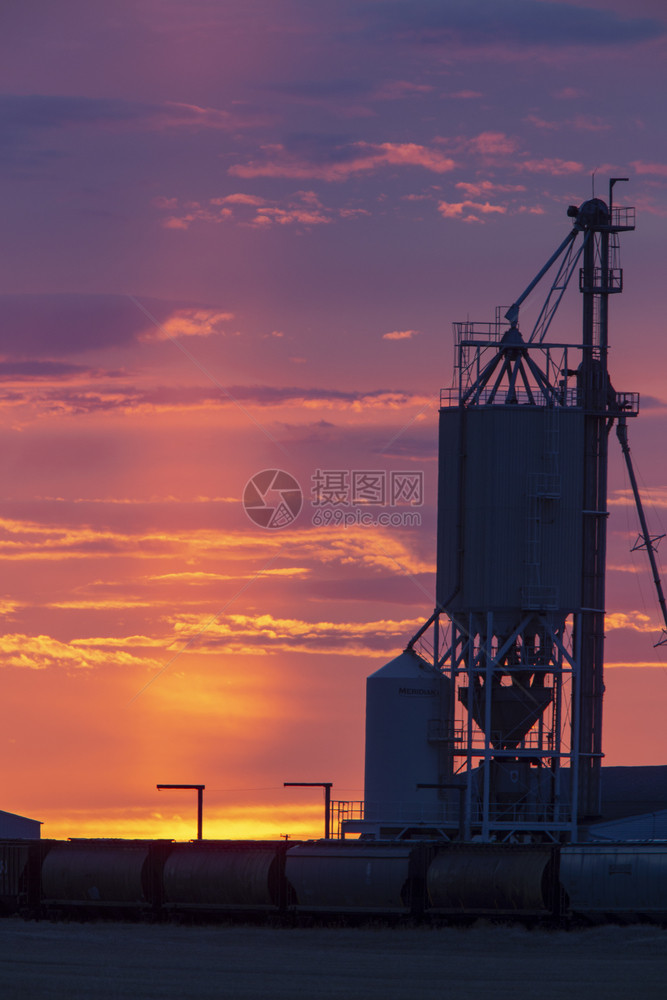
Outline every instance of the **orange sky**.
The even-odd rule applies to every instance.
[[[452,380],[452,320],[493,320],[495,306],[513,302],[568,232],[567,205],[605,192],[609,175],[631,178],[616,189],[618,200],[638,206],[638,230],[623,238],[624,294],[611,302],[611,373],[617,390],[642,392],[642,413],[629,430],[656,535],[667,507],[664,248],[667,213],[667,149],[663,132],[667,19],[662,3],[595,0],[448,4],[286,0],[95,5],[66,0],[55,7],[13,4],[3,29],[0,96],[5,241],[0,248],[0,420],[4,474],[0,508],[2,736],[1,808],[44,821],[43,836],[193,836],[195,793],[156,792],[156,783],[206,783],[204,832],[211,837],[317,836],[323,831],[320,790],[283,789],[283,781],[333,781],[333,798],[362,798],[365,678],[400,650],[433,609],[438,395]],[[616,440],[611,443],[605,743],[608,763],[662,763],[667,755],[662,706],[667,698],[667,659],[645,556],[629,551],[638,533]],[[318,471],[338,474],[421,475],[423,497],[371,508],[416,519],[388,525],[323,521],[312,491]],[[265,469],[284,469],[297,479],[305,498],[298,519],[280,530],[261,529],[246,516],[241,500],[247,480]],[[573,287],[558,316],[563,330],[578,330],[580,303]],[[539,290],[521,308],[527,317],[542,304]],[[361,501],[343,505],[352,518],[371,509]]]
[[[251,417],[226,400],[201,407],[176,403],[87,412],[53,402],[71,391],[66,381],[18,382],[23,398],[3,405],[10,473],[0,526],[0,552],[6,571],[3,601],[5,632],[0,642],[5,688],[5,806],[44,821],[44,836],[120,835],[185,837],[194,836],[195,794],[155,791],[156,783],[205,783],[205,834],[212,837],[304,837],[322,833],[322,794],[316,789],[284,790],[283,781],[334,781],[333,798],[362,798],[365,677],[398,652],[432,609],[434,508],[437,401],[407,400],[398,413],[423,446],[422,455],[373,458],[372,467],[423,469],[426,489],[421,528],[316,525],[310,495],[294,525],[270,532],[251,524],[240,503],[245,480],[264,466],[283,465],[309,490],[314,469],[331,467],[364,468],[363,436],[388,441],[400,430],[392,404],[334,407],[326,400],[320,408],[253,406]],[[605,746],[609,763],[652,763],[663,749],[661,696],[667,691],[663,651],[652,649],[660,628],[644,558],[627,551],[637,532],[613,441]],[[314,419],[326,421],[335,458],[308,441]],[[290,410],[280,452],[256,424],[278,429]],[[166,351],[163,342],[141,340],[137,352],[150,372],[150,351]],[[651,516],[660,517],[665,492],[655,489]],[[183,361],[174,349],[172,379],[179,380]],[[630,428],[641,453],[642,418]]]

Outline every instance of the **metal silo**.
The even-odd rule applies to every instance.
[[[626,462],[641,528],[636,547],[647,551],[665,627],[659,644],[667,643],[667,605],[654,552],[660,537],[650,534],[633,470],[627,436],[627,420],[638,414],[639,394],[616,391],[607,369],[609,297],[623,291],[619,233],[634,230],[634,208],[613,206],[614,178],[610,179],[608,204],[597,197],[566,210],[573,228],[526,289],[503,314],[497,309],[494,322],[455,322],[455,375],[453,388],[442,391],[440,415],[436,608],[398,657],[368,679],[365,801],[334,803],[341,832],[384,837],[423,835],[478,842],[557,842],[577,838],[580,827],[600,818],[601,794],[608,436],[614,425]],[[582,297],[582,327],[575,335],[548,336],[558,306],[575,272]],[[519,308],[552,267],[556,273],[530,334],[519,328]]]
[[[581,559],[584,435],[583,412],[577,407],[537,405],[525,403],[475,406],[444,405],[440,412],[438,551],[437,602],[452,613],[484,614],[492,608],[497,628],[511,628],[522,608],[539,595],[552,608],[568,612],[581,604]]]
[[[371,821],[388,821],[399,825],[411,822],[435,822],[443,818],[444,801],[439,789],[417,789],[417,783],[437,784],[443,781],[447,770],[447,760],[443,752],[442,733],[447,731],[451,684],[441,671],[411,650],[407,650],[367,678],[366,702],[365,819]]]
[[[607,369],[609,297],[623,290],[618,234],[634,229],[634,209],[612,206],[614,179],[610,181],[608,204],[597,197],[567,210],[572,230],[514,304],[491,323],[455,323],[455,386],[441,393],[440,426],[436,606],[433,614],[410,640],[403,655],[368,679],[365,818],[389,819],[397,795],[416,822],[426,822],[424,804],[441,817],[446,836],[483,841],[556,841],[577,837],[578,824],[600,813],[608,434],[615,423],[632,477],[625,421],[639,412],[637,394],[616,392]],[[549,328],[571,277],[578,272],[583,307],[581,331],[552,340]],[[531,332],[519,328],[519,307],[552,268],[556,274]],[[404,693],[418,680],[443,705],[436,717],[427,698],[410,700]],[[652,542],[640,508],[643,542],[652,557]],[[667,625],[667,603],[658,590]],[[349,828],[364,831],[363,821]]]
[[[567,210],[575,227],[531,284],[508,311],[491,323],[455,323],[457,387],[442,394],[440,416],[437,605],[431,620],[438,630],[441,617],[450,622],[445,647],[435,658],[454,688],[455,720],[451,730],[452,774],[465,780],[464,824],[466,835],[486,840],[575,836],[578,820],[598,814],[601,741],[607,453],[607,437],[612,424],[637,413],[637,397],[615,392],[607,371],[607,297],[622,290],[622,273],[618,264],[618,233],[634,228],[634,210],[612,208],[599,198]],[[579,284],[583,297],[582,336],[555,342],[546,338],[551,320],[569,280],[579,263]],[[519,306],[559,258],[558,272],[531,335],[525,337],[519,328]]]

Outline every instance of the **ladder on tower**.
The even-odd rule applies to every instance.
[[[561,483],[559,469],[560,424],[559,419],[560,407],[550,406],[545,409],[545,426],[544,471],[529,474],[527,494],[527,540],[525,570],[525,584],[522,590],[522,606],[528,610],[537,609],[552,610],[557,607],[557,588],[544,583],[542,579],[541,538],[541,526],[545,502],[559,500],[561,496]]]

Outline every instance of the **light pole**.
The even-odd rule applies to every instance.
[[[170,789],[190,789],[197,790],[197,840],[202,840],[203,801],[203,792],[206,786],[202,784],[156,784],[157,790]]]
[[[325,794],[325,828],[324,839],[330,839],[330,814],[331,792],[332,782],[284,782],[284,787],[323,787]]]

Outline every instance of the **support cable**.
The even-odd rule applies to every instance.
[[[662,630],[664,636],[654,646],[667,644],[667,605],[655,556],[656,544],[663,536],[650,536],[633,466],[627,436],[627,422],[625,417],[619,417],[617,424],[617,436],[620,442],[629,475],[641,528],[640,536],[643,541],[642,547],[646,549],[653,574],[653,579],[665,626]]]

